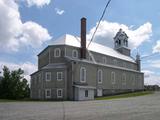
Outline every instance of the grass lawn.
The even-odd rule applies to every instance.
[[[140,92],[136,92],[123,94],[110,96],[100,97],[95,98],[95,100],[106,100],[115,99],[124,98],[133,97],[147,95],[155,93],[152,91],[142,91]],[[28,99],[16,100],[1,99],[0,98],[0,103],[3,102],[52,102],[50,101],[41,101]]]
[[[131,97],[142,96],[152,94],[155,92],[151,91],[142,91],[140,92],[136,92],[123,94],[110,96],[100,97],[95,98],[95,100],[108,100],[113,99],[126,98]]]
[[[0,102],[29,102],[34,100],[26,99],[15,100],[5,99],[0,99]]]

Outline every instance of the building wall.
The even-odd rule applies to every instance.
[[[79,88],[75,88],[75,92],[74,96],[75,94],[75,99],[73,100],[79,100],[77,101],[81,100],[79,101],[84,100],[94,100],[94,89],[89,89]],[[85,94],[85,90],[89,91],[88,92],[88,96],[86,98]]]
[[[61,69],[55,68],[57,69],[49,69],[41,70],[33,75],[31,77],[31,89],[32,93],[31,94],[31,98],[36,99],[46,99],[45,96],[45,89],[51,89],[51,99],[67,99],[67,73],[66,68]],[[62,89],[63,91],[63,97],[61,98],[57,98],[57,89]],[[57,72],[63,72],[63,77],[62,81],[58,81],[57,78]],[[45,76],[46,72],[51,72],[51,79],[50,81],[46,81],[46,77]],[[39,79],[39,75],[41,76]]]
[[[49,63],[49,54],[48,47],[39,55],[38,56],[38,69],[40,69],[45,66]]]
[[[80,49],[76,47],[61,45],[57,45],[59,46],[49,46],[38,55],[38,68],[39,68],[37,72],[31,75],[31,98],[36,99],[45,99],[45,89],[51,89],[51,99],[58,99],[57,96],[57,89],[63,89],[63,98],[60,99],[66,99],[73,100],[75,92],[73,87],[73,83],[80,83],[80,69],[81,67],[85,67],[87,72],[87,79],[86,83],[90,86],[96,87],[98,90],[98,88],[103,89],[103,95],[114,94],[120,92],[125,92],[144,89],[143,88],[144,82],[143,73],[136,71],[137,69],[137,64],[132,62],[127,61],[112,57],[97,53],[93,52],[87,52],[87,62],[79,59],[80,55]],[[65,63],[67,67],[65,68],[61,68],[43,69],[43,67],[47,65],[52,63],[54,64],[61,63]],[[103,73],[103,79],[102,83],[98,83],[97,78],[97,72],[100,68],[101,69]],[[62,71],[64,76],[62,81],[57,81],[56,78],[56,73],[60,71]],[[45,73],[47,72],[51,72],[51,81],[49,82],[45,80]],[[60,48],[60,57],[55,57],[55,52],[54,52],[56,48]],[[111,73],[115,71],[115,84],[112,84],[111,77]],[[72,54],[73,50],[76,50],[78,54],[78,58],[73,58]],[[125,74],[126,76],[126,84],[122,84],[122,75]],[[74,60],[67,60],[66,56],[67,57],[69,57],[73,59]],[[135,82],[133,82],[132,77],[133,75],[135,78]],[[109,67],[106,65],[111,65],[114,67]],[[106,58],[105,64],[103,58]],[[88,54],[92,54],[93,57],[89,57],[91,56]],[[113,68],[116,67],[121,67],[122,69],[118,68]]]
[[[74,80],[77,83],[81,82],[80,81],[80,69],[81,67],[85,67],[87,72],[86,75],[86,83],[90,86],[92,86],[98,88],[102,88],[104,90],[119,90],[126,91],[126,92],[130,90],[142,90],[144,86],[143,79],[143,73],[135,72],[126,70],[110,68],[111,67],[106,67],[98,65],[89,64],[82,62],[77,62],[79,63],[75,64],[75,75],[73,76],[76,76]],[[102,83],[98,83],[97,78],[97,73],[100,68],[103,72],[103,76],[102,74],[103,79]],[[115,72],[115,83],[113,84],[111,80],[111,73],[114,72]],[[126,82],[123,82],[123,80],[122,75],[125,74],[126,78]],[[133,76],[134,78],[134,79],[132,78]]]
[[[78,52],[78,58],[80,58],[80,48],[69,46],[61,45],[57,45],[59,46],[51,46],[47,47],[43,52],[42,51],[38,57],[38,65],[39,69],[40,69],[44,66],[50,63],[63,63],[65,62],[64,57],[67,56],[73,58],[72,55],[72,51],[75,50]],[[137,64],[132,62],[127,61],[120,59],[109,56],[94,52],[91,51],[87,51],[87,60],[94,62],[94,60],[98,63],[113,65],[121,67],[125,67],[125,68],[137,70]],[[61,53],[60,57],[54,57],[54,51],[56,48],[60,48],[61,52]],[[104,63],[104,60],[102,59],[106,59],[106,62]],[[91,57],[92,56],[94,57]]]
[[[132,62],[127,61],[117,58],[116,58],[109,56],[94,52],[90,51],[87,51],[86,57],[87,57],[86,59],[90,61],[99,63],[106,64],[113,65],[126,68],[131,69],[137,70],[137,64]],[[80,48],[78,48],[70,46],[64,46],[65,48],[65,56],[73,57],[72,56],[72,52],[73,50],[77,50],[78,52],[78,58],[80,58]],[[105,58],[106,60],[106,62],[104,63],[103,59]],[[94,57],[91,57],[92,56]]]

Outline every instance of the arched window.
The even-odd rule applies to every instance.
[[[98,75],[97,74],[98,82],[98,83],[102,83],[103,79],[103,72],[100,68],[97,73]]]
[[[78,58],[78,51],[77,50],[73,50],[72,53],[72,58]]]
[[[85,67],[81,67],[80,70],[80,82],[86,82],[86,68]]]
[[[115,66],[116,64],[117,66],[117,60],[115,59],[113,61]]]
[[[102,58],[103,62],[102,60],[103,64],[105,64],[107,63],[107,61],[106,57],[104,57]]]
[[[61,52],[60,48],[55,48],[54,53],[54,57],[60,57],[61,53]]]
[[[115,72],[111,72],[111,80],[112,84],[115,84],[116,83],[115,78]]]

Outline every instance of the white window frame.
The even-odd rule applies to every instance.
[[[57,72],[57,78],[56,76],[57,80],[58,81],[62,81],[63,79],[63,72]],[[61,79],[58,78],[58,77],[60,73]]]
[[[114,84],[116,83],[115,74],[115,72],[111,72],[111,83]],[[113,80],[113,78],[114,78],[114,79]]]
[[[126,85],[126,74],[124,72],[122,75],[122,85]]]
[[[102,61],[104,65],[105,64],[107,63],[107,58],[106,57],[102,57]]]
[[[72,50],[72,58],[78,58],[78,51],[76,50]],[[76,56],[73,55],[77,54],[76,55]]]
[[[115,58],[113,61],[114,65],[117,65],[117,60]]]
[[[84,82],[82,83],[86,82],[86,68],[85,67],[81,67],[80,70],[80,82]],[[83,71],[84,69],[84,76],[82,76],[82,71],[83,73],[82,69]],[[84,79],[84,80],[83,81],[83,79]]]
[[[51,89],[45,89],[45,98],[51,98]],[[47,92],[48,90],[50,93],[50,95],[48,97]]]
[[[102,83],[103,79],[103,72],[100,68],[97,72],[97,77],[98,83]],[[99,77],[99,75],[100,75],[100,76]],[[100,80],[101,80],[101,81],[100,82]]]
[[[55,48],[54,53],[54,57],[60,57],[61,55],[61,49],[59,48]],[[58,55],[56,54],[57,52],[57,50],[59,54]]]
[[[84,93],[85,93],[85,97],[88,98],[89,96],[89,90],[85,90]],[[86,93],[87,93],[87,94],[86,95]]]
[[[57,98],[62,98],[63,96],[63,89],[57,89]],[[59,97],[59,93],[58,95],[59,91],[61,91],[61,95]]]
[[[45,75],[45,80],[47,81],[51,81],[51,76],[51,72],[46,72]],[[47,75],[49,75],[50,77],[49,76],[50,79],[48,79]]]

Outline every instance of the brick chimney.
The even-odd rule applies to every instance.
[[[81,49],[80,47],[81,51],[81,57],[80,55],[81,59],[86,59],[86,18],[82,17],[84,18],[81,18]]]

